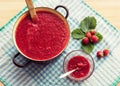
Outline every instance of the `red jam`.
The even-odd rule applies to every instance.
[[[70,75],[73,77],[76,78],[81,78],[86,76],[89,72],[90,68],[90,64],[86,58],[82,56],[76,56],[72,58],[71,58],[68,63],[67,66],[67,71],[73,70],[74,69],[78,69]]]
[[[65,47],[68,41],[69,37],[69,33],[68,28],[67,30],[64,22],[60,17],[53,13],[45,11],[37,11],[38,18],[38,22],[37,20],[36,24],[33,23],[29,15],[28,15],[20,21],[18,25],[16,30],[15,37],[16,43],[21,52],[25,55],[32,59],[37,60],[46,60],[51,58],[59,54]]]

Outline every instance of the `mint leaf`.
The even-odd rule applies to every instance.
[[[89,23],[89,29],[95,29],[97,21],[96,20],[94,17],[89,17],[89,21],[90,25]]]
[[[96,32],[96,36],[98,37],[99,43],[103,38],[103,36],[98,32]]]
[[[84,34],[80,29],[76,29],[72,31],[72,37],[75,39],[81,39],[85,36],[85,32]]]
[[[82,43],[81,49],[82,47],[83,51],[89,54],[93,51],[94,47],[94,45],[93,44],[83,45]]]
[[[90,29],[95,29],[96,25],[96,19],[93,17],[89,17],[89,16],[85,18],[81,21],[80,25],[80,29],[84,32],[86,32]]]

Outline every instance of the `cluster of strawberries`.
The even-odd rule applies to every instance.
[[[84,45],[88,45],[90,43],[95,44],[99,42],[99,40],[97,36],[96,35],[95,36],[96,32],[95,30],[91,30],[87,32],[86,32],[85,36],[82,40],[82,42]],[[97,51],[97,55],[95,55],[99,58],[106,56],[109,54],[109,50],[107,49],[102,50],[104,51]]]
[[[86,32],[85,36],[82,40],[82,42],[84,45],[88,45],[89,43],[93,43],[94,44],[98,43],[99,39],[98,38],[95,34],[96,34],[96,31],[95,30],[91,30],[87,32]]]

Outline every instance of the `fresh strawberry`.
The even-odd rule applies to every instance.
[[[90,42],[89,41],[88,37],[84,37],[82,40],[82,42],[85,46],[86,45]]]
[[[103,57],[103,52],[102,51],[98,51],[97,54],[98,59],[99,58]]]
[[[98,43],[98,37],[96,35],[92,35],[90,39],[91,42],[95,44],[96,43]]]
[[[86,32],[85,36],[89,38],[91,38],[91,34],[89,30],[88,32]]]
[[[91,35],[95,35],[96,33],[96,31],[94,30],[92,30],[90,31]]]
[[[109,50],[108,49],[104,49],[103,52],[104,56],[107,56],[109,54]]]

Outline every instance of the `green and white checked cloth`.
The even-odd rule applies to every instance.
[[[100,43],[96,45],[94,50],[91,54],[95,62],[95,68],[94,72],[90,78],[82,82],[78,82],[72,81],[67,78],[62,79],[58,79],[59,75],[63,73],[63,61],[66,54],[73,50],[76,50],[81,49],[80,42],[80,41],[72,39],[72,36],[70,39],[69,43],[67,47],[62,54],[57,57],[57,58],[47,62],[33,62],[26,67],[22,68],[19,68],[14,65],[12,61],[12,57],[18,52],[15,47],[13,43],[12,36],[12,30],[15,22],[21,14],[25,12],[27,10],[27,6],[21,11],[4,26],[0,29],[0,79],[5,85],[6,86],[116,86],[116,85],[120,80],[120,67],[119,62],[120,64],[120,59],[118,59],[120,55],[118,51],[120,50],[119,47],[120,47],[119,42],[120,44],[120,32],[115,28],[107,21],[96,12],[83,1],[81,0],[34,0],[34,5],[37,7],[46,6],[54,9],[57,5],[61,5],[66,6],[69,10],[69,16],[67,20],[70,26],[71,33],[73,29],[78,27],[80,21],[84,18],[88,16],[94,16],[97,20],[97,25],[96,30],[101,33],[104,37],[104,38]],[[96,56],[96,51],[104,49],[104,48],[108,48],[110,50],[110,54],[105,58],[98,60]],[[57,10],[62,13],[64,16],[65,12],[62,8],[61,8]],[[17,61],[22,61],[22,58],[18,58]]]

